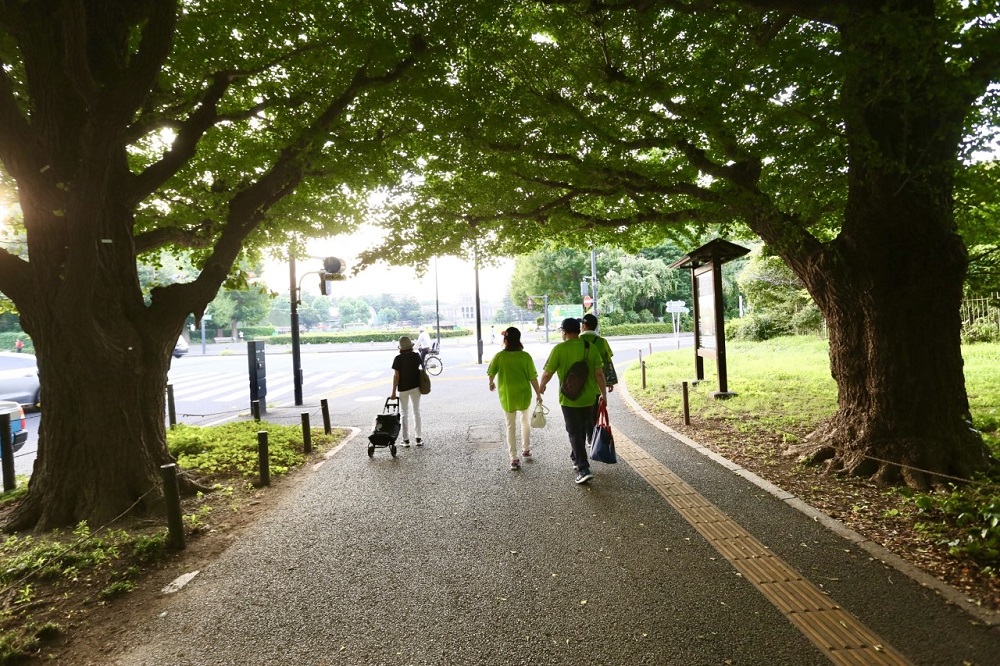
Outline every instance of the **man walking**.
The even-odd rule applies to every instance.
[[[598,319],[594,314],[588,313],[582,317],[582,331],[579,338],[586,340],[599,351],[602,358],[601,363],[602,368],[605,368],[612,360],[613,353],[607,340],[596,333],[598,326]],[[608,383],[607,388],[608,392],[613,392],[613,384]],[[605,375],[606,382],[610,379]]]
[[[594,396],[599,395],[599,400],[606,401],[606,389],[601,354],[587,342],[580,338],[581,326],[579,319],[569,318],[563,320],[560,328],[563,341],[553,348],[545,364],[539,390],[543,394],[549,381],[556,375],[562,387],[575,362],[585,361],[588,369],[583,389],[574,397],[568,397],[561,388],[559,395],[559,400],[571,446],[571,457],[577,470],[576,483],[581,484],[591,480],[594,476],[590,469],[586,444],[587,439],[594,426]]]
[[[582,317],[582,331],[579,338],[590,343],[592,349],[596,349],[599,353],[601,358],[599,364],[603,370],[610,364],[613,353],[607,340],[596,333],[598,326],[598,319],[594,314],[588,313]],[[593,419],[595,423],[600,410],[600,394],[594,393],[593,398]],[[615,389],[613,384],[609,383],[611,377],[605,372],[605,384],[609,393]],[[586,442],[589,448],[593,433],[593,429],[587,431]]]

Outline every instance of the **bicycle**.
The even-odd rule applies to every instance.
[[[424,368],[429,375],[436,376],[440,374],[443,370],[443,363],[439,355],[438,343],[436,341],[425,355],[423,362]]]

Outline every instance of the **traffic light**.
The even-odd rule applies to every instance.
[[[324,270],[326,273],[337,274],[341,273],[345,269],[344,263],[342,260],[336,257],[327,257],[323,259]]]
[[[322,295],[326,296],[332,294],[332,280],[343,279],[343,272],[345,268],[345,264],[340,258],[334,257],[325,257],[323,261],[324,270],[321,272],[320,291]]]

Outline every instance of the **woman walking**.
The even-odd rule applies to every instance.
[[[400,401],[402,441],[402,447],[410,447],[409,432],[409,414],[412,406],[415,430],[415,446],[422,446],[421,429],[420,399],[421,395],[419,390],[422,365],[420,355],[414,351],[412,339],[403,335],[399,340],[399,353],[395,358],[391,366],[394,371],[392,387],[391,399],[396,399],[398,395]]]
[[[537,373],[532,357],[523,348],[519,329],[511,327],[502,332],[503,340],[503,350],[495,354],[487,370],[490,391],[496,391],[498,386],[500,403],[506,417],[506,436],[510,457],[510,469],[515,470],[520,469],[520,457],[531,457],[530,443],[529,408],[531,404],[531,389],[534,389],[536,400],[540,403],[542,399],[537,377]],[[519,458],[516,437],[516,423],[518,414],[520,414],[522,450]]]

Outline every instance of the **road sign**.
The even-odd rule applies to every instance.
[[[687,313],[688,309],[685,305],[684,301],[668,301],[666,304],[666,312],[671,313]]]
[[[584,315],[582,305],[578,304],[559,304],[549,306],[549,321],[559,323],[563,318],[580,318]]]
[[[526,307],[529,309],[533,309],[534,305],[534,300],[530,297],[528,297],[526,303]]]
[[[583,299],[583,304],[585,308],[590,308],[593,303],[593,298],[589,295],[585,295]]]

